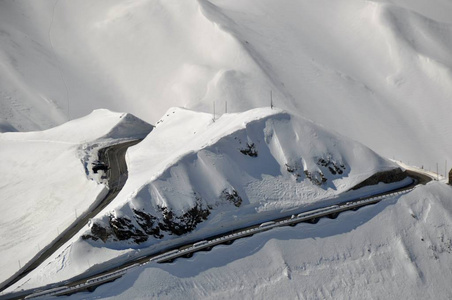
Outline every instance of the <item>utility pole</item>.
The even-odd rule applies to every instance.
[[[272,110],[273,108],[272,93],[272,89],[270,92],[270,98],[271,102],[270,100],[270,106]]]

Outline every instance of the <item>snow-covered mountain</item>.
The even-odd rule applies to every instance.
[[[397,165],[382,158],[369,149],[342,136],[338,136],[300,117],[267,107],[236,114],[226,114],[213,121],[212,114],[198,113],[182,109],[170,109],[158,123],[155,129],[143,141],[128,152],[128,160],[130,179],[116,199],[106,209],[107,215],[92,221],[90,233],[84,238],[107,241],[124,241],[153,244],[168,236],[178,236],[192,231],[200,225],[212,233],[219,229],[210,223],[211,218],[225,229],[264,218],[258,214],[298,208],[343,193],[376,173],[396,169]]]
[[[347,201],[346,192],[375,174],[379,174],[379,181],[393,184],[388,186],[380,185],[380,190],[410,183],[410,179],[405,179],[397,164],[381,157],[363,145],[330,131],[303,118],[278,109],[262,108],[240,113],[224,114],[214,119],[214,115],[177,108],[171,108],[146,138],[127,152],[129,179],[116,198],[70,241],[64,245],[35,271],[17,283],[16,287],[25,288],[36,287],[42,284],[65,280],[93,267],[100,269],[104,265],[110,265],[151,252],[157,252],[180,243],[204,238],[252,224],[324,205]],[[349,191],[355,197],[364,193]]]
[[[136,138],[143,138],[152,130],[152,126],[129,114],[112,112],[105,110],[97,110],[87,116],[48,130],[39,132],[17,132],[0,134],[0,158],[1,162],[0,183],[0,251],[2,255],[0,262],[0,283],[14,274],[20,267],[25,265],[31,258],[43,249],[79,217],[105,196],[107,189],[105,185],[99,184],[91,170],[91,162],[97,159],[95,150],[111,144]]]
[[[239,240],[228,246],[218,246],[209,252],[200,252],[188,259],[179,259],[170,264],[151,264],[135,269],[113,283],[100,287],[93,292],[73,295],[69,299],[101,298],[110,299],[271,299],[451,299],[452,288],[450,284],[452,257],[452,239],[451,228],[452,205],[451,188],[438,182],[418,189],[400,198],[395,198],[352,212],[343,213],[335,220],[323,219],[317,224],[299,224],[295,228],[284,227]]]
[[[306,1],[199,0],[188,1],[166,0],[0,1],[0,265],[0,282],[8,277],[106,193],[105,185],[88,171],[98,148],[134,138],[146,138],[127,152],[129,179],[119,195],[84,228],[34,271],[11,287],[10,291],[64,280],[88,270],[92,272],[142,255],[271,218],[301,208],[307,209],[407,183],[390,157],[433,170],[439,161],[439,173],[444,173],[452,160],[452,126],[449,120],[452,90],[452,3],[444,0]],[[304,224],[294,229],[278,229],[212,252],[215,257],[196,254],[194,258],[174,265],[141,267],[120,281],[115,289],[101,287],[93,297],[224,298],[263,298],[284,295],[303,298],[354,298],[391,297],[450,298],[450,244],[451,208],[447,203],[449,187],[436,182],[400,198],[352,213],[345,213],[337,220],[324,220],[314,227]],[[350,189],[376,173],[379,180],[399,182],[354,191]],[[201,259],[202,267],[190,267]],[[144,282],[152,281],[152,293]],[[300,288],[300,281],[311,286]]]
[[[449,113],[452,109],[452,79],[450,70],[452,66],[452,25],[450,19],[452,4],[447,1],[398,0],[372,1],[349,0],[345,3],[330,0],[312,1],[301,0],[283,4],[268,0],[256,2],[251,0],[179,1],[174,0],[119,1],[1,1],[0,6],[0,54],[2,66],[0,73],[0,117],[3,130],[32,130],[46,128],[89,113],[94,107],[130,112],[150,123],[155,123],[169,107],[178,106],[211,112],[213,101],[222,112],[226,102],[230,113],[268,105],[271,90],[276,106],[298,113],[363,143],[385,156],[433,168],[437,162],[452,161],[452,141],[444,137],[451,133]]]

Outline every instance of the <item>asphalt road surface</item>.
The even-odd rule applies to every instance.
[[[139,140],[135,140],[100,149],[99,152],[99,160],[109,166],[109,170],[107,172],[109,191],[103,200],[93,209],[84,213],[68,228],[59,235],[44,252],[33,257],[27,264],[28,266],[17,275],[0,284],[0,291],[2,291],[21,279],[37,267],[77,233],[88,223],[88,221],[96,215],[114,199],[123,187],[127,179],[128,174],[127,165],[125,161],[125,154],[128,148],[140,142]]]

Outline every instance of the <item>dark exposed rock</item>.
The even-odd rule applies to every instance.
[[[298,180],[302,175],[300,174],[300,170],[301,168],[296,165],[292,166],[287,163],[285,165],[287,171],[293,175],[295,176],[296,180]]]
[[[251,157],[257,157],[258,155],[258,153],[255,147],[255,144],[253,143],[247,143],[247,144],[246,148],[240,150],[241,153],[247,155]]]
[[[237,191],[233,189],[232,192],[228,191],[226,188],[222,193],[220,197],[221,198],[226,200],[232,203],[237,207],[241,207],[240,206],[242,202],[242,198],[238,195]]]
[[[182,235],[193,231],[197,225],[207,219],[210,214],[211,207],[205,206],[199,197],[195,194],[196,200],[196,205],[183,214],[178,216],[173,213],[170,209],[159,207],[160,218],[143,211],[134,209],[133,214],[136,223],[132,222],[128,217],[115,217],[110,214],[108,223],[105,227],[99,224],[95,223],[91,226],[91,230],[90,234],[83,235],[82,239],[91,239],[95,241],[101,239],[104,243],[109,239],[116,241],[130,241],[137,244],[145,242],[152,236],[157,239],[163,238],[165,234],[173,235]]]
[[[209,208],[203,208],[199,200],[196,205],[181,216],[175,216],[171,211],[166,208],[160,208],[164,216],[162,223],[159,223],[159,228],[164,231],[168,232],[169,234],[182,235],[192,231],[196,228],[197,224],[207,219],[210,212]]]
[[[108,233],[106,228],[97,223],[93,223],[91,226],[91,234],[83,235],[82,238],[83,240],[90,239],[96,240],[100,239],[104,242],[106,242],[109,236],[109,233]]]
[[[346,169],[345,165],[341,163],[337,163],[333,160],[331,156],[330,155],[326,158],[319,158],[317,164],[317,165],[328,168],[328,169],[332,175],[336,175],[339,174],[339,175],[343,174],[344,170]]]
[[[154,216],[143,211],[137,210],[134,209],[133,211],[135,215],[134,216],[137,222],[141,227],[147,235],[151,235],[158,239],[163,238],[163,236],[160,232],[160,228],[158,226],[157,218]]]
[[[105,242],[107,240],[108,236],[107,230],[103,227],[96,223],[94,223],[91,228],[92,234],[98,237]]]
[[[307,170],[304,171],[304,172],[307,178],[313,183],[320,186],[322,184],[326,182],[327,180],[322,172],[317,171],[311,172],[310,172]]]
[[[396,168],[388,171],[379,172],[373,175],[357,185],[352,188],[352,190],[356,190],[365,186],[375,185],[381,182],[384,183],[391,183],[400,181],[406,178],[408,176],[407,175],[406,171],[402,171],[400,168]]]
[[[295,167],[290,166],[287,164],[285,164],[286,168],[286,170],[290,173],[294,173],[296,169]]]
[[[109,223],[116,238],[120,240],[127,240],[132,239],[136,243],[141,243],[147,241],[148,237],[144,232],[137,228],[132,224],[131,220],[126,217],[119,218],[113,217],[111,214]]]

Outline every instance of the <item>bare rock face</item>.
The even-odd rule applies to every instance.
[[[323,167],[327,167],[331,174],[334,175],[339,174],[339,175],[343,174],[343,173],[346,168],[344,164],[342,163],[338,163],[333,160],[331,156],[326,157],[328,158],[319,158],[317,164],[318,165]]]
[[[314,184],[320,186],[328,181],[324,172],[330,172],[334,176],[342,176],[347,168],[343,162],[338,163],[331,155],[328,155],[324,158],[318,158],[317,164],[320,168],[317,170],[311,170],[305,169],[299,164],[291,164],[286,163],[285,166],[287,171],[295,176],[296,180],[300,180],[303,174]],[[301,157],[298,161],[302,161]]]
[[[400,181],[404,179],[408,176],[406,172],[399,168],[396,168],[391,170],[382,172],[378,172],[362,182],[352,188],[352,190],[356,190],[365,186],[375,185],[381,182],[384,183],[391,183]]]
[[[228,201],[232,203],[237,207],[241,207],[240,206],[242,203],[242,199],[238,194],[236,190],[232,189],[232,191],[227,190],[223,190],[222,195],[219,197],[221,198]]]
[[[198,224],[206,220],[211,213],[212,207],[208,205],[195,193],[195,205],[183,214],[177,215],[172,211],[166,207],[159,207],[156,213],[152,214],[142,210],[133,209],[133,215],[125,217],[116,217],[111,214],[108,217],[108,222],[95,222],[91,225],[90,232],[82,236],[82,239],[96,241],[100,240],[104,242],[111,241],[127,241],[134,244],[139,244],[147,241],[151,238],[157,239],[161,239],[168,235],[175,235],[180,236],[186,234],[195,230]],[[242,203],[242,199],[235,189],[225,189],[220,196],[220,203],[228,205],[232,204],[236,207],[240,207]]]
[[[240,150],[241,153],[247,155],[251,157],[256,157],[258,156],[258,152],[257,151],[254,143],[247,143],[245,148],[241,149]]]

